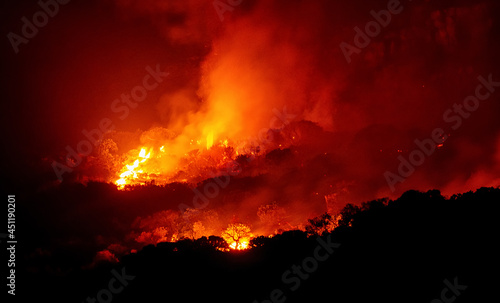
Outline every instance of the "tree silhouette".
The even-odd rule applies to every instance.
[[[355,217],[360,211],[360,207],[356,206],[352,204],[348,204],[342,209],[341,213],[341,217],[339,221],[339,226],[350,226]]]
[[[315,218],[307,220],[310,221],[306,227],[306,230],[307,234],[311,235],[315,234],[320,235],[327,232],[331,232],[337,225],[338,227],[338,218],[334,217],[327,213],[324,213],[324,214]]]
[[[228,244],[224,239],[224,238],[217,236],[209,236],[208,239],[209,244],[214,247],[217,249],[222,250],[228,249]]]
[[[240,223],[233,223],[228,225],[228,228],[221,234],[224,239],[230,246],[234,244],[234,249],[240,249],[244,248],[243,243],[246,240],[248,243],[250,236],[251,238],[250,229],[247,225]]]

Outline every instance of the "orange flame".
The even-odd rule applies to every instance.
[[[130,184],[130,181],[138,178],[138,173],[143,173],[143,169],[138,169],[141,164],[145,162],[149,159],[151,155],[151,150],[146,155],[146,148],[141,148],[137,159],[130,165],[126,165],[121,171],[120,175],[120,179],[116,180],[115,183],[117,185],[122,189],[126,184]]]
[[[213,146],[214,136],[213,132],[210,132],[207,137],[207,150],[211,148]]]
[[[244,250],[249,248],[249,242],[253,236],[250,232],[250,227],[244,224],[239,223],[235,224],[229,224],[228,228],[221,235],[228,244],[231,249],[236,250]]]
[[[236,250],[244,250],[249,248],[249,242],[247,241],[243,241],[241,242],[232,242],[229,246],[231,249]]]

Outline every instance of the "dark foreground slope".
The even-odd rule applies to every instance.
[[[454,196],[449,199],[443,198],[438,191],[420,192],[408,191],[395,201],[378,200],[366,203],[361,208],[349,206],[344,209],[341,226],[320,238],[298,231],[287,232],[273,238],[254,240],[256,247],[245,252],[227,253],[216,250],[204,240],[165,243],[146,247],[136,254],[127,255],[117,264],[102,264],[94,269],[75,272],[68,275],[44,277],[33,275],[31,296],[43,301],[83,302],[87,297],[98,298],[95,302],[249,302],[392,302],[488,302],[497,297],[499,249],[494,245],[498,242],[500,189],[482,188],[473,193]]]

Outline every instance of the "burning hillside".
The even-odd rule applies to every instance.
[[[333,217],[347,204],[385,196],[393,197],[409,189],[439,188],[446,194],[499,184],[500,160],[500,141],[496,125],[498,72],[490,62],[496,62],[495,56],[482,53],[497,30],[491,9],[497,5],[491,1],[436,5],[429,2],[401,4],[386,11],[387,3],[380,1],[364,13],[357,5],[328,1],[282,3],[278,1],[248,1],[224,13],[224,23],[214,23],[220,16],[221,10],[214,10],[212,17],[199,14],[209,4],[192,1],[165,3],[150,1],[110,2],[102,7],[133,23],[143,18],[155,20],[151,25],[169,44],[166,49],[180,51],[175,60],[160,60],[143,68],[133,82],[117,79],[101,83],[110,87],[122,81],[133,84],[116,92],[101,109],[109,115],[97,122],[98,128],[84,127],[82,140],[70,145],[57,157],[47,157],[59,182],[100,182],[112,184],[126,195],[140,192],[140,187],[152,187],[169,192],[173,186],[181,185],[191,193],[175,201],[150,202],[159,204],[134,216],[134,222],[126,237],[136,244],[123,244],[129,240],[105,240],[126,247],[205,236],[222,236],[230,224],[245,224],[254,236],[267,236],[295,228],[303,229],[308,220],[328,211]],[[260,209],[270,205],[277,207],[281,215],[272,223],[258,215]],[[383,23],[378,37],[367,36],[374,21]],[[185,221],[186,211],[200,212],[198,219]],[[103,101],[109,96],[103,93],[97,97]],[[171,17],[157,19],[163,14]]]
[[[132,1],[105,6],[129,19],[151,18],[155,27],[177,48],[191,50],[190,57],[145,67],[147,74],[136,84],[110,98],[110,118],[101,119],[99,135],[85,127],[83,139],[67,146],[59,157],[48,157],[59,181],[67,180],[112,182],[124,190],[128,185],[165,184],[176,182],[195,184],[230,171],[241,176],[243,157],[252,161],[291,151],[294,163],[286,163],[287,167],[275,166],[275,174],[287,173],[289,165],[300,167],[315,157],[329,158],[324,165],[331,188],[345,188],[345,184],[362,187],[368,197],[392,195],[411,188],[440,188],[451,194],[464,187],[472,189],[482,185],[496,185],[498,169],[498,130],[494,126],[499,103],[494,101],[498,78],[493,57],[483,53],[497,29],[490,9],[497,6],[492,1],[435,6],[427,2],[399,6],[387,22],[391,22],[373,41],[354,31],[366,16],[356,5],[324,1],[306,4],[299,1],[284,5],[280,2],[251,1],[225,12],[223,24],[214,24],[221,12],[214,9],[212,18],[198,14],[209,5],[191,1],[166,5],[153,0],[146,3]],[[242,172],[245,176],[269,172],[259,160],[250,164],[251,172]],[[380,1],[368,16],[382,16],[385,3]],[[157,19],[163,12],[172,17],[164,22]],[[318,194],[323,196],[337,194],[334,189]],[[349,61],[345,61],[346,45],[350,45]],[[462,170],[451,163],[469,163]],[[359,41],[372,42],[366,48],[359,46]],[[479,158],[478,144],[487,155]],[[335,16],[336,12],[343,12],[350,18]],[[311,178],[317,179],[316,172],[311,168]],[[419,26],[407,21],[413,18]]]
[[[141,142],[149,145],[139,147],[128,152],[124,161],[124,165],[118,173],[119,177],[115,182],[121,189],[128,185],[163,184],[174,182],[183,182],[194,183],[223,174],[238,174],[240,169],[236,159],[246,157],[248,162],[253,161],[256,156],[264,155],[271,150],[288,148],[296,137],[286,138],[282,135],[288,120],[278,129],[264,129],[259,133],[265,136],[257,139],[239,140],[224,138],[214,140],[214,133],[210,131],[205,139],[192,139],[181,142],[185,146],[179,147],[179,136],[166,140],[164,135],[169,133],[168,129],[156,128],[141,134]],[[184,153],[176,153],[180,148]]]
[[[500,21],[500,4],[493,0],[428,1],[242,0],[97,0],[81,1],[43,0],[31,3],[21,1],[5,4],[4,37],[4,110],[4,186],[22,202],[22,217],[29,231],[24,236],[31,240],[24,255],[31,260],[55,259],[57,265],[45,267],[36,264],[28,270],[64,276],[76,267],[90,270],[102,262],[119,263],[133,254],[162,246],[172,255],[181,254],[193,244],[235,259],[267,243],[287,243],[289,235],[297,235],[305,244],[315,235],[333,233],[337,227],[352,228],[350,220],[362,202],[377,199],[378,207],[410,190],[438,190],[446,197],[484,187],[500,186],[500,94]]]

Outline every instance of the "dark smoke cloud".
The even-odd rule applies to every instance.
[[[256,135],[258,131],[269,126],[273,108],[286,106],[302,120],[312,121],[327,131],[345,134],[351,148],[361,149],[354,158],[344,154],[345,167],[336,174],[351,175],[353,179],[380,185],[375,195],[390,195],[381,179],[384,168],[364,157],[382,149],[388,152],[409,152],[415,148],[412,140],[427,138],[435,127],[449,128],[442,116],[444,111],[474,92],[478,76],[493,74],[495,79],[500,79],[497,56],[498,46],[498,4],[492,1],[401,2],[402,12],[392,16],[389,25],[358,54],[352,54],[352,62],[348,64],[339,46],[342,41],[354,45],[355,25],[363,29],[366,23],[374,20],[369,11],[378,12],[387,8],[388,1],[363,2],[317,1],[248,1],[226,12],[223,23],[214,15],[215,10],[210,4],[193,1],[165,3],[161,1],[118,1],[119,6],[131,15],[163,20],[155,23],[171,42],[204,44],[210,39],[211,51],[200,62],[201,82],[197,85],[163,97],[157,107],[171,128],[183,128],[192,135],[202,132],[204,136],[213,125],[217,126],[216,135],[243,138]],[[402,185],[401,189],[436,187],[453,191],[468,183],[467,188],[480,185],[478,181],[495,175],[497,148],[498,125],[496,118],[499,109],[498,96],[494,95],[480,106],[459,130],[453,133],[443,149],[431,157]],[[398,164],[395,153],[384,162],[385,170],[396,170]],[[335,151],[336,147],[333,143],[312,152]],[[174,33],[186,30],[179,37]]]

